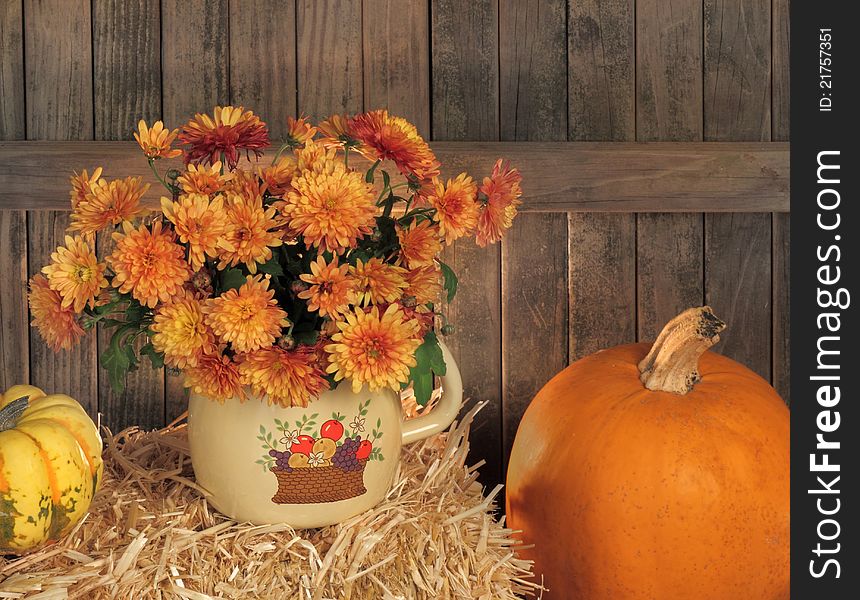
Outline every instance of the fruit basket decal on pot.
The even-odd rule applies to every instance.
[[[274,419],[272,431],[260,424],[258,439],[265,453],[255,462],[277,477],[278,488],[271,501],[277,504],[307,504],[333,502],[361,496],[367,492],[363,478],[368,461],[384,461],[384,456],[379,448],[372,445],[383,436],[381,418],[371,427],[366,421],[371,398],[360,404],[353,419],[345,424],[346,416],[336,412],[316,429],[319,413],[307,414],[292,423]]]

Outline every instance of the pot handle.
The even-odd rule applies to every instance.
[[[403,423],[402,441],[404,445],[414,442],[443,431],[448,428],[460,411],[463,395],[463,390],[461,377],[458,367],[446,345],[441,341],[439,341],[446,367],[446,375],[441,377],[442,394],[436,405],[427,413]]]

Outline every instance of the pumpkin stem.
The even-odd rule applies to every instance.
[[[708,349],[719,341],[719,333],[726,327],[725,323],[716,317],[709,306],[688,309],[667,323],[652,346],[647,356],[639,363],[640,379],[647,389],[654,391],[663,391],[683,395],[689,392],[700,379],[698,368],[699,357]]]
[[[0,432],[14,428],[22,415],[29,405],[29,396],[24,396],[9,403],[0,410]]]

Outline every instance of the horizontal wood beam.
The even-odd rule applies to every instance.
[[[523,212],[789,212],[789,143],[704,142],[602,143],[561,142],[557,143],[518,142],[433,142],[432,146],[449,177],[464,169],[479,180],[489,173],[497,156],[508,158],[523,174]],[[61,209],[69,207],[68,180],[72,172],[102,166],[106,177],[141,176],[156,184],[135,142],[0,141],[0,209]]]

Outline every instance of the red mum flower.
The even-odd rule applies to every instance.
[[[199,164],[207,161],[212,165],[223,157],[230,169],[235,168],[240,157],[240,151],[248,152],[253,151],[258,159],[262,154],[262,150],[270,145],[268,130],[264,122],[250,110],[246,111],[243,107],[214,107],[214,117],[199,113],[184,126],[179,136],[181,142],[190,147],[186,152],[185,163]]]

